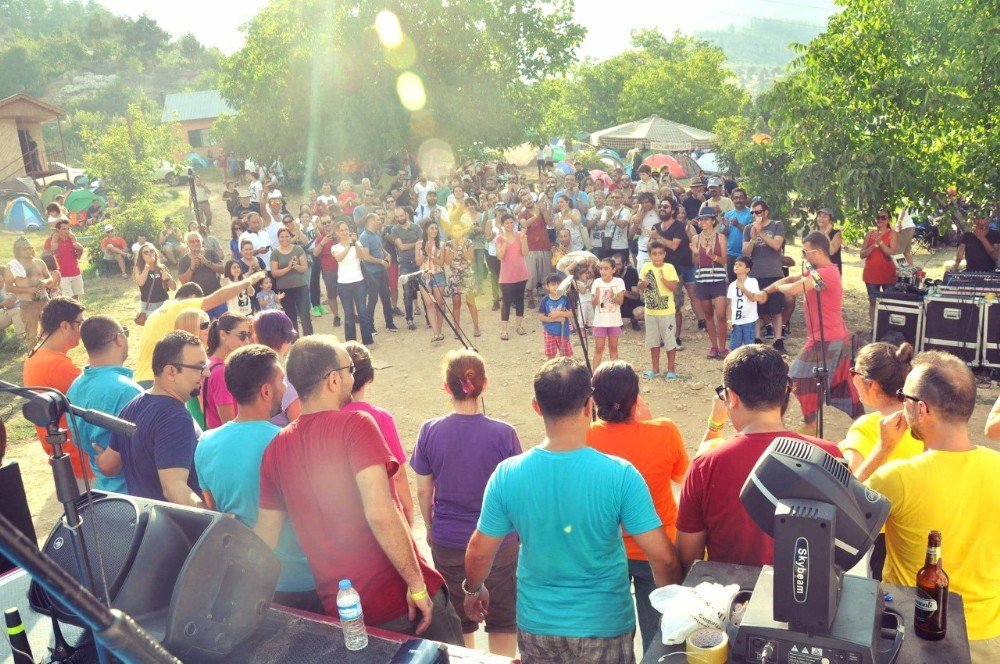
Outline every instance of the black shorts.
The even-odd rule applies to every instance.
[[[767,293],[767,299],[764,303],[758,304],[758,314],[774,315],[784,312],[785,302],[784,294],[779,292],[773,293]],[[779,276],[772,278],[757,278],[758,286],[764,291],[767,287],[781,279]]]

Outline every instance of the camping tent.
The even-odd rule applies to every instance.
[[[636,141],[641,141],[646,150],[676,151],[688,151],[696,149],[710,149],[713,145],[716,136],[710,132],[702,130],[653,115],[647,118],[602,130],[594,133],[591,138],[601,147],[622,151],[634,148]]]
[[[40,230],[46,226],[44,218],[35,205],[26,197],[17,197],[10,201],[7,205],[3,215],[3,225],[6,230],[17,231]]]
[[[78,189],[69,193],[64,202],[64,207],[70,212],[81,212],[87,210],[95,199],[98,200],[103,209],[105,203],[104,199],[92,192],[86,189]]]
[[[43,206],[47,206],[54,201],[57,196],[65,195],[66,188],[58,184],[54,184],[47,187],[42,193],[41,202]]]
[[[190,152],[184,157],[183,162],[188,165],[195,168],[207,168],[209,165],[206,159],[194,151]]]

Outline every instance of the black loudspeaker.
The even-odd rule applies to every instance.
[[[18,530],[32,541],[37,543],[37,538],[33,525],[20,470],[16,461],[0,462],[0,513],[10,521],[14,526]],[[0,552],[0,576],[17,566]],[[4,426],[0,422],[0,430]],[[2,454],[0,454],[0,461],[2,461]]]
[[[1000,302],[995,298],[990,298],[983,303],[984,331],[982,345],[982,357],[981,364],[987,367],[1000,368]]]
[[[271,549],[248,528],[229,515],[112,493],[93,492],[93,509],[83,497],[78,504],[83,524],[80,529],[87,549],[96,596],[103,599],[101,562],[112,606],[130,614],[141,626],[183,662],[196,662],[223,657],[258,628],[266,615],[281,568]],[[61,523],[54,528],[45,545],[44,552],[76,578],[80,577],[70,533]],[[80,621],[37,583],[32,582],[28,598],[34,610],[80,626]],[[100,541],[101,558],[94,540],[95,528]]]
[[[943,296],[939,295],[925,298],[923,343],[920,351],[936,350],[950,353],[960,358],[968,365],[977,366],[980,358],[982,323],[983,312],[982,297]]]
[[[919,300],[902,299],[884,295],[876,297],[876,306],[872,341],[883,341],[898,344],[906,340],[917,350],[924,318],[924,303]]]

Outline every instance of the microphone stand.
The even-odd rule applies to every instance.
[[[28,400],[22,409],[23,416],[35,425],[46,429],[46,441],[53,447],[50,459],[57,498],[64,508],[63,524],[69,532],[80,580],[85,584],[86,590],[96,593],[99,589],[94,580],[88,549],[82,531],[83,523],[77,504],[81,496],[73,471],[70,455],[64,451],[63,446],[67,441],[67,431],[59,426],[59,422],[68,412],[98,426],[128,433],[135,432],[135,426],[116,417],[99,412],[75,406],[58,390],[45,387],[28,388],[0,380],[0,392],[9,392]],[[52,616],[55,646],[52,650],[52,661],[67,661],[74,651],[66,642],[61,633],[54,610]],[[105,601],[110,604],[105,581],[103,587]],[[99,647],[98,656],[104,661],[103,654]],[[19,562],[12,554],[11,560]],[[100,572],[103,580],[103,564]],[[40,393],[34,390],[45,390]]]
[[[825,284],[820,281],[813,280],[815,293],[817,298],[816,309],[816,317],[820,340],[819,364],[812,370],[816,379],[818,403],[817,436],[823,439],[825,424],[824,411],[827,399],[827,385],[828,369],[826,361],[826,352],[825,331],[822,316],[822,292],[825,288]],[[804,306],[808,320],[808,301],[804,290],[803,294]],[[802,265],[803,277],[807,276],[805,263]]]

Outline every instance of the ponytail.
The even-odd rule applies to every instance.
[[[445,357],[443,369],[444,379],[455,401],[464,401],[478,399],[485,387],[486,378],[485,365],[481,356],[477,352],[465,350],[451,352]]]
[[[211,321],[208,331],[207,338],[207,352],[209,356],[214,354],[221,342],[219,330],[218,318]]]
[[[207,354],[210,356],[214,354],[218,348],[221,342],[221,337],[220,332],[230,332],[241,323],[248,322],[253,322],[246,316],[236,312],[225,312],[217,319],[212,321],[209,327],[207,338]]]

